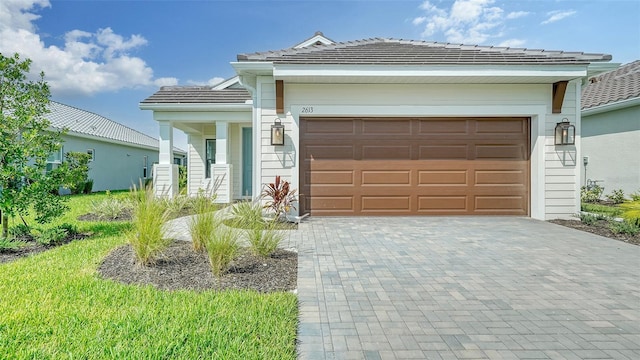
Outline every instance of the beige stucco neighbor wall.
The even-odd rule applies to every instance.
[[[273,77],[263,76],[257,79],[258,116],[257,123],[261,145],[257,151],[260,164],[254,177],[260,186],[271,181],[276,174],[292,182],[293,188],[298,188],[299,180],[298,128],[300,117],[328,116],[531,116],[531,217],[541,219],[569,217],[578,211],[579,171],[577,160],[579,153],[579,138],[575,146],[556,147],[553,143],[553,131],[555,124],[565,118],[575,124],[579,120],[577,98],[579,83],[571,81],[566,93],[562,114],[551,114],[552,84],[319,84],[285,83],[285,114],[275,114],[275,87]],[[286,127],[285,146],[270,146],[270,126],[278,115]]]
[[[627,196],[634,192],[640,192],[640,105],[621,109],[584,116],[582,120],[582,156],[587,156],[589,160],[585,170],[582,166],[581,177],[581,184],[585,184],[586,179],[603,180],[602,184],[605,188],[604,194],[609,194],[616,189],[622,189]]]

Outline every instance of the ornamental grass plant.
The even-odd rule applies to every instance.
[[[148,266],[154,264],[160,254],[171,244],[172,240],[167,238],[165,232],[164,225],[168,219],[168,212],[162,200],[156,197],[151,187],[142,188],[139,190],[134,187],[131,192],[133,203],[132,229],[127,234],[127,238],[133,249],[137,261],[139,265]]]
[[[215,277],[220,278],[228,269],[230,264],[237,256],[239,252],[238,234],[234,228],[223,226],[221,222],[216,221],[214,230],[211,236],[204,239],[204,243],[207,253],[212,271]]]
[[[213,199],[207,197],[200,193],[196,198],[193,199],[193,204],[196,214],[189,220],[189,231],[191,235],[193,247],[195,251],[205,251],[205,244],[207,240],[213,237],[217,227],[221,225],[219,221],[216,218],[217,205],[213,203]]]

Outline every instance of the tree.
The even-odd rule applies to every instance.
[[[31,208],[35,210],[37,222],[44,223],[61,214],[67,209],[64,203],[66,198],[55,195],[59,186],[67,183],[65,172],[60,169],[46,170],[47,158],[53,153],[60,150],[62,141],[61,137],[62,131],[52,130],[49,121],[44,117],[48,112],[50,92],[42,72],[36,82],[27,79],[31,63],[29,59],[21,60],[18,53],[9,58],[0,53],[0,209],[2,213],[2,235],[6,238],[8,230],[8,218],[23,214]]]
[[[66,180],[64,186],[70,189],[72,194],[79,194],[84,191],[88,178],[88,174],[89,168],[88,164],[91,158],[90,154],[79,152],[67,152],[65,155],[65,162],[62,163],[60,171],[64,172],[64,176]]]

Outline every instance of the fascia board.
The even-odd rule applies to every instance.
[[[152,103],[140,103],[138,107],[142,110],[163,111],[241,111],[251,111],[252,107],[252,100],[248,100],[244,104],[238,103],[229,104],[213,103]]]
[[[636,106],[640,105],[640,97],[635,97],[637,98],[628,99],[611,103],[606,104],[582,110],[581,114],[583,117],[597,114],[605,112],[617,110],[629,107]]]
[[[223,81],[213,86],[213,90],[223,90],[237,83],[239,83],[239,76],[235,76],[231,78]]]
[[[285,79],[289,77],[338,77],[342,76],[359,77],[485,77],[561,77],[569,79],[581,78],[587,75],[586,65],[576,66],[485,66],[394,66],[338,66],[316,65],[276,65],[273,71],[274,79]]]
[[[238,75],[252,74],[255,75],[271,75],[273,72],[274,66],[272,62],[258,62],[249,61],[245,62],[230,62],[231,65],[235,70]]]

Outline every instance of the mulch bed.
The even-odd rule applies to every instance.
[[[548,221],[557,224],[579,230],[599,235],[605,237],[617,240],[636,245],[640,245],[640,234],[632,235],[620,233],[617,234],[609,229],[609,222],[605,220],[599,220],[593,225],[587,225],[578,220],[570,220],[556,219]]]
[[[0,252],[0,264],[16,260],[25,257],[46,251],[55,247],[63,245],[73,241],[85,239],[91,235],[85,234],[75,234],[70,236],[69,236],[59,243],[54,245],[44,245],[37,243],[31,236],[19,239],[23,241],[27,244],[26,245],[16,250],[12,250]]]
[[[297,279],[297,253],[279,249],[271,257],[264,259],[253,255],[246,249],[241,249],[241,255],[233,262],[229,271],[222,276],[220,280],[213,276],[206,254],[194,251],[191,242],[175,241],[158,261],[152,266],[145,267],[137,264],[134,259],[134,254],[130,245],[125,245],[115,249],[105,258],[98,270],[99,274],[104,278],[128,284],[147,284],[163,290],[207,290],[211,289],[218,290],[234,289],[239,290],[254,290],[260,292],[288,291],[296,289]]]

